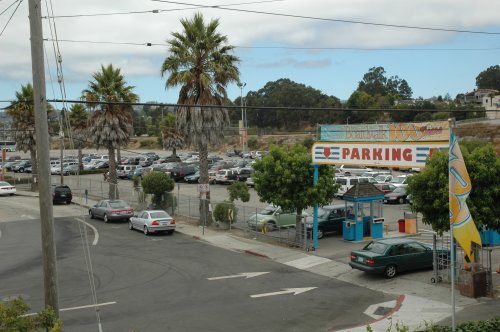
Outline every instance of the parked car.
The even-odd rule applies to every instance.
[[[119,165],[117,168],[117,177],[121,179],[129,178],[128,177],[129,173],[137,168],[137,166],[135,165]]]
[[[267,231],[272,231],[278,227],[295,227],[296,223],[296,217],[297,215],[295,211],[283,211],[282,208],[274,205],[269,205],[264,209],[257,213],[250,216],[246,221],[249,228],[255,229],[259,231],[266,227]],[[307,218],[307,214],[304,213],[303,216]]]
[[[89,210],[89,215],[91,219],[98,218],[102,218],[106,224],[108,221],[123,220],[127,220],[133,216],[134,211],[126,201],[122,200],[102,200],[93,206]]]
[[[246,180],[251,177],[254,172],[254,169],[252,168],[241,168],[237,174],[236,173],[235,180],[237,181],[244,182],[248,181]]]
[[[361,176],[363,173],[373,171],[372,169],[365,166],[357,165],[341,165],[339,169],[341,173],[345,175],[346,176],[352,176],[354,175]]]
[[[52,198],[53,204],[59,203],[63,203],[70,204],[72,200],[72,192],[69,186],[65,185],[56,184],[52,184],[51,187]]]
[[[236,170],[228,169],[222,169],[218,171],[215,179],[215,183],[218,184],[228,184],[233,182],[236,181],[236,177],[238,174]]]
[[[3,168],[7,171],[12,171],[12,167],[16,165],[19,162],[17,161],[7,161],[3,166]]]
[[[395,277],[397,273],[407,270],[413,270],[433,267],[433,247],[429,245],[407,238],[389,238],[370,242],[362,249],[351,252],[349,265],[353,268],[370,273],[384,274],[387,278],[391,278]],[[445,250],[438,250],[437,255],[442,260],[449,256],[449,252]]]
[[[376,179],[369,177],[344,176],[340,176],[335,179],[335,182],[340,185],[339,189],[338,189],[337,193],[334,194],[335,197],[343,198],[344,194],[352,187],[358,183],[376,183]]]
[[[408,183],[408,178],[413,175],[409,174],[406,174],[408,175],[400,175],[393,178],[390,182],[391,183],[397,187],[407,187]]]
[[[0,181],[0,195],[12,195],[16,194],[16,187],[7,182],[3,181]]]
[[[183,178],[186,183],[198,183],[200,176],[200,172],[198,171],[193,174],[189,175]]]
[[[390,193],[396,189],[396,188],[393,184],[389,183],[376,183],[375,186],[385,194]]]
[[[394,203],[403,204],[407,202],[407,197],[408,195],[405,187],[396,187],[392,192],[385,194],[384,198],[384,202],[387,203]]]
[[[318,209],[318,239],[323,238],[325,234],[331,233],[342,234],[343,224],[345,220],[347,214],[354,214],[354,207],[351,203],[347,205],[347,210],[345,204],[337,204],[320,207]],[[313,226],[313,216],[309,216],[305,219],[308,230],[312,230]]]
[[[255,185],[255,184],[252,177],[250,175],[250,178],[249,176],[245,182],[248,187],[254,187]]]
[[[217,172],[209,170],[208,172],[209,180],[209,184],[215,184],[215,180],[216,178]]]
[[[191,175],[196,173],[196,169],[194,165],[187,164],[183,163],[179,163],[173,167],[170,171],[170,175],[174,180],[175,181],[179,181],[183,180],[185,176]]]
[[[393,178],[394,177],[390,174],[380,174],[376,176],[375,179],[377,182],[378,183],[385,183],[390,182]]]
[[[227,157],[239,156],[241,153],[241,151],[236,149],[228,149],[228,151],[227,149],[225,153]]]
[[[136,168],[130,171],[129,172],[127,176],[128,179],[132,179],[134,177],[138,177],[142,178],[143,167],[139,166],[136,166]]]
[[[27,160],[23,161],[21,161],[12,166],[12,171],[18,173],[16,172],[23,173],[25,169],[26,168],[32,166],[31,161]]]
[[[78,174],[79,170],[79,168],[78,164],[74,164],[66,166],[63,169],[63,175],[67,176],[71,174]]]
[[[166,212],[162,210],[145,210],[138,213],[129,219],[129,230],[137,229],[142,231],[146,235],[153,233],[161,232],[165,232],[171,234],[175,231],[176,225],[176,221]]]
[[[109,168],[109,162],[107,161],[100,161],[95,164],[95,169],[104,169]]]

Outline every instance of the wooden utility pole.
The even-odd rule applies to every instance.
[[[59,317],[59,312],[55,237],[54,228],[52,197],[50,185],[50,178],[49,139],[44,66],[41,5],[39,0],[29,0],[29,11],[32,65],[34,98],[37,155],[38,163],[39,196],[43,264],[44,278],[44,283],[45,305],[53,308]]]

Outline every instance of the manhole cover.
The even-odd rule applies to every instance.
[[[385,307],[379,307],[375,310],[374,314],[380,316],[384,316],[390,313],[392,309],[393,308]]]

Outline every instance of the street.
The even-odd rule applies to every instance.
[[[82,217],[80,208],[76,206],[56,205],[54,215],[67,215],[56,218],[55,224],[57,247],[60,306],[64,331],[82,331],[97,330],[97,314],[90,305],[94,304],[89,279],[89,268],[93,271],[99,315],[104,331],[166,331],[255,331],[323,331],[351,326],[368,322],[370,318],[362,313],[368,305],[393,300],[392,296],[283,265],[261,258],[221,249],[181,234],[144,236],[141,232],[128,230],[126,223],[107,223]],[[43,283],[39,221],[35,219],[7,218],[1,217],[0,249],[3,254],[0,263],[0,298],[22,295],[35,312],[43,307]],[[0,210],[12,212],[12,206],[25,206],[25,216],[36,217],[38,199],[31,197],[12,196],[0,198]],[[234,275],[248,272],[269,272],[248,279]],[[86,262],[82,243],[89,243],[91,260]],[[291,288],[306,288],[294,295],[286,290]],[[84,227],[78,220],[83,220],[94,227]]]

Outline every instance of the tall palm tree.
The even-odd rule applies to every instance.
[[[161,120],[160,127],[162,130],[162,134],[163,148],[167,150],[172,150],[172,155],[176,156],[177,149],[181,149],[184,145],[184,137],[177,131],[176,126],[176,118],[174,113],[170,112]]]
[[[83,170],[82,155],[82,149],[85,144],[86,140],[88,136],[88,114],[85,108],[82,104],[73,104],[70,109],[69,120],[70,118],[70,125],[72,132],[72,136],[74,145],[78,150],[78,160],[79,170],[82,171]]]
[[[30,158],[32,165],[32,177],[31,190],[35,192],[38,188],[38,180],[37,182],[38,172],[37,163],[35,114],[34,103],[34,97],[33,86],[29,83],[25,85],[21,85],[21,90],[16,92],[16,100],[9,105],[6,110],[7,114],[12,118],[12,123],[11,127],[14,131],[14,139],[16,142],[18,149],[26,153],[28,150],[30,153]],[[53,109],[50,104],[47,104],[47,114],[51,113]]]
[[[181,87],[177,104],[191,105],[195,106],[182,106],[176,108],[177,129],[184,137],[187,144],[197,147],[200,158],[200,184],[208,184],[208,145],[218,146],[223,140],[223,130],[229,123],[228,111],[222,106],[228,103],[226,86],[233,82],[239,82],[239,71],[236,65],[240,60],[231,53],[235,47],[227,44],[227,37],[218,32],[219,21],[215,19],[206,24],[201,13],[196,13],[192,19],[182,19],[183,32],[172,32],[172,38],[168,40],[170,55],[164,60],[161,70],[162,77],[168,73],[166,88]],[[207,218],[210,195],[208,191],[205,200],[200,200],[200,214]],[[213,105],[222,107],[203,107],[206,105]]]
[[[89,105],[94,111],[90,117],[89,135],[92,139],[94,144],[97,149],[103,146],[108,150],[109,162],[109,198],[114,199],[118,198],[115,149],[128,144],[132,130],[132,118],[129,105],[118,104],[121,102],[129,103],[138,101],[138,96],[132,92],[134,87],[128,85],[121,73],[119,68],[114,69],[111,63],[108,67],[101,66],[101,71],[94,73],[87,89],[83,90],[83,98],[89,102],[105,102],[103,103],[90,103]]]

